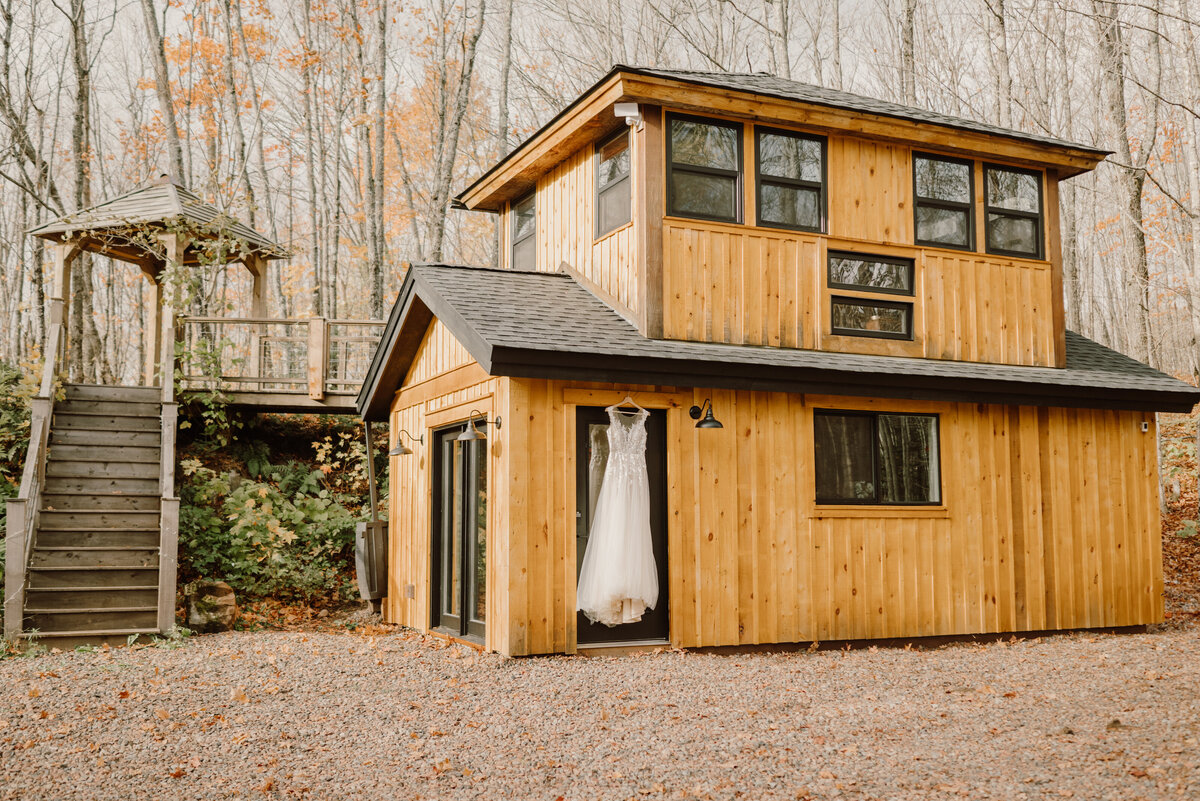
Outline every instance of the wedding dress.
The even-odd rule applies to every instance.
[[[577,606],[590,620],[612,626],[639,621],[647,608],[653,610],[658,599],[658,574],[653,552],[650,524],[649,481],[646,460],[646,423],[649,413],[643,409],[631,414],[609,406],[608,457],[578,583]]]

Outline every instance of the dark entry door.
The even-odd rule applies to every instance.
[[[646,458],[649,478],[651,530],[659,584],[659,597],[654,609],[647,611],[639,622],[610,627],[589,621],[583,613],[577,613],[577,641],[580,646],[621,642],[666,641],[669,635],[666,490],[666,415],[664,410],[652,410],[647,421],[647,447]],[[576,424],[577,440],[576,464],[577,512],[577,578],[581,569],[607,458],[608,414],[602,407],[578,407]]]
[[[453,635],[482,640],[485,634],[487,500],[487,443],[485,439],[463,442],[456,438],[465,431],[465,425],[439,430],[435,435],[431,577],[432,603],[432,627]]]

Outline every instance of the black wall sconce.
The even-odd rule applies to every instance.
[[[693,405],[689,410],[689,414],[691,418],[698,421],[695,427],[698,429],[719,429],[723,428],[723,424],[714,418],[713,414],[711,398],[706,398],[701,406],[697,406]]]
[[[478,425],[486,426],[490,424],[498,431],[502,426],[502,418],[497,417],[494,422],[488,421],[486,415],[476,410],[472,410],[469,416],[467,426],[463,433],[455,439],[460,442],[468,442],[481,440],[486,438],[486,433],[479,430]],[[476,421],[476,417],[481,418]]]
[[[402,429],[397,436],[397,445],[388,452],[388,457],[397,456],[409,455],[414,452],[402,442],[402,437],[407,436],[410,440],[422,445],[424,441],[423,434],[415,437]]]

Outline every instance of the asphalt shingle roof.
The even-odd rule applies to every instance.
[[[1200,390],[1072,332],[1067,332],[1066,368],[1033,367],[653,339],[642,336],[637,328],[568,275],[421,264],[411,267],[393,316],[402,315],[405,298],[414,294],[454,333],[478,362],[493,375],[623,381],[648,384],[816,392],[852,395],[1186,411],[1200,400]],[[394,318],[368,377],[358,407],[365,409],[373,392],[386,391],[388,398],[397,387],[374,387],[390,338],[396,336],[404,320]]]
[[[1071,148],[1105,154],[1109,152],[1091,146],[998,126],[869,97],[781,78],[767,73],[740,73],[708,72],[640,67],[624,67],[627,71],[715,87],[746,92],[829,107],[944,126],[964,130],[1022,140],[1039,144]]]

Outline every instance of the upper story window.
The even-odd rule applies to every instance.
[[[1012,167],[984,164],[986,231],[986,251],[992,253],[1037,259],[1042,257],[1042,188],[1040,172]]]
[[[512,222],[511,269],[527,271],[536,270],[535,232],[536,226],[535,192],[532,192],[512,205]]]
[[[742,212],[741,195],[743,154],[741,124],[674,115],[667,117],[667,213],[671,215],[729,222],[740,222]]]
[[[940,503],[940,465],[938,416],[928,414],[903,414],[815,410],[814,417],[816,500],[817,504],[859,504],[924,505]]]
[[[596,153],[596,237],[601,236],[629,222],[631,218],[630,141],[628,129],[624,129],[616,135],[598,146]]]
[[[972,250],[974,246],[973,178],[974,166],[971,161],[914,153],[913,160],[915,211],[915,240],[917,244]]]
[[[833,294],[830,299],[830,331],[835,335],[872,337],[891,339],[913,339],[913,303],[877,298]],[[840,289],[860,293],[914,296],[914,261],[907,259],[829,251],[827,282],[831,289]]]
[[[757,194],[756,201],[758,225],[818,232],[824,231],[825,201],[824,193],[825,175],[825,139],[818,137],[808,136],[787,131],[755,127],[756,181]]]

